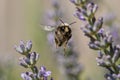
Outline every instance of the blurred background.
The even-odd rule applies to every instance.
[[[20,78],[20,73],[23,72],[27,71],[29,69],[24,69],[23,67],[19,66],[19,58],[21,55],[17,53],[14,49],[14,45],[18,45],[20,40],[26,41],[28,40],[32,40],[33,44],[33,46],[32,51],[36,51],[36,52],[40,53],[40,58],[37,64],[39,66],[38,67],[43,65],[47,67],[47,69],[52,71],[52,76],[53,76],[55,80],[65,80],[63,73],[59,70],[59,65],[54,55],[55,55],[51,47],[53,47],[49,44],[47,36],[49,32],[45,32],[41,27],[44,25],[40,25],[43,21],[43,17],[45,12],[48,11],[53,10],[53,0],[0,0],[0,80],[22,80],[21,76]],[[88,44],[89,40],[84,35],[80,29],[81,24],[82,26],[82,21],[79,20],[74,17],[73,14],[75,10],[75,6],[68,0],[58,0],[61,7],[61,12],[64,12],[61,16],[64,22],[70,23],[74,21],[78,22],[72,26],[73,36],[72,38],[74,46],[74,50],[80,55],[79,59],[79,63],[83,65],[83,71],[80,76],[82,80],[105,80],[103,75],[106,71],[104,69],[96,65],[96,61],[95,59],[97,55],[95,51],[89,49]],[[99,8],[97,12],[96,17],[99,17],[104,16],[104,26],[106,30],[111,31],[111,32],[114,36],[115,44],[116,44],[120,43],[120,37],[119,33],[120,29],[119,25],[120,19],[120,10],[119,5],[120,1],[118,0],[111,0],[113,1],[107,0],[93,0],[94,2],[98,4]],[[45,24],[50,24],[46,22]]]

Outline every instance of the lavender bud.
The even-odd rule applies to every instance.
[[[27,53],[28,52],[31,50],[32,46],[32,41],[31,40],[27,41],[26,46]]]
[[[97,65],[104,67],[109,66],[111,66],[111,56],[109,55],[105,56],[104,56],[101,58],[97,57],[99,58],[96,58],[97,61]]]
[[[87,15],[92,18],[97,10],[98,6],[97,5],[93,3],[89,3],[87,6]]]
[[[120,72],[117,76],[118,79],[120,79]]]
[[[103,18],[102,17],[98,19],[95,23],[93,27],[93,31],[96,32],[98,32],[102,27],[103,22]]]
[[[110,62],[111,62],[111,56],[110,55],[106,55],[106,60]]]
[[[106,80],[117,80],[111,75],[113,74],[105,74],[105,76]]]
[[[116,50],[120,51],[120,45],[116,45],[114,48],[114,50]]]
[[[93,7],[94,5],[94,3],[89,3],[87,6],[87,15],[90,16],[91,16]]]
[[[81,20],[86,21],[88,19],[86,11],[83,9],[77,8],[76,13],[75,11],[74,16]]]
[[[108,55],[104,58],[107,58],[105,59],[106,61],[105,62],[107,66],[111,66],[112,65],[111,61],[111,57],[112,56]]]
[[[111,66],[111,63],[108,61],[105,62],[106,66]]]
[[[97,45],[91,42],[87,45],[92,49],[97,50],[101,49],[97,46]]]
[[[100,45],[101,49],[103,49],[107,48],[107,44],[104,40],[102,41],[101,41]]]
[[[15,45],[14,47],[17,52],[21,54],[23,54],[23,50],[19,47]]]
[[[23,53],[25,50],[25,46],[23,41],[20,41],[20,47],[22,51],[23,49]]]
[[[92,10],[92,13],[95,14],[98,8],[97,4],[95,4]]]
[[[94,41],[94,43],[96,46],[101,47],[101,43],[98,41]]]
[[[111,45],[109,44],[113,42],[112,38],[112,34],[111,36],[110,33],[107,32],[107,33],[103,35],[103,39],[106,44],[106,46],[107,46]]]
[[[104,29],[102,27],[97,33],[100,35],[104,33]]]
[[[88,24],[86,24],[84,28],[83,26],[81,29],[85,34],[90,35],[92,36],[94,33],[92,30],[92,26]]]
[[[109,35],[107,39],[107,42],[108,44],[113,42],[112,37],[112,35]]]
[[[35,64],[39,57],[39,54],[35,53],[37,52],[32,52],[30,55],[30,62],[31,64]]]
[[[87,20],[87,16],[86,18],[82,13],[76,11],[74,14],[74,16],[81,20],[86,21]]]
[[[81,28],[82,31],[86,34],[92,35],[90,34],[92,34],[92,30],[91,32],[90,30],[85,28]]]
[[[92,31],[92,26],[88,24],[86,24],[85,27],[87,29],[91,31]]]
[[[33,80],[31,76],[32,75],[34,74],[31,72],[27,72],[25,73],[21,73],[21,77],[25,80]]]
[[[99,66],[106,67],[106,64],[103,59],[96,58],[97,64]]]
[[[20,63],[19,64],[24,67],[26,68],[30,67],[30,62],[28,58],[24,58],[22,57],[18,60],[20,60]]]
[[[16,51],[20,53],[21,54],[26,55],[24,53],[25,49],[24,42],[22,41],[20,41],[20,45],[18,46],[15,45],[15,47]]]
[[[114,62],[115,64],[116,60],[117,62],[120,57],[120,49],[119,51],[120,46],[118,45],[117,45],[115,50],[114,53],[113,57],[112,58],[113,64]]]
[[[98,51],[98,58],[102,58],[103,56],[103,55],[102,51]]]
[[[28,55],[32,47],[32,42],[29,40],[26,44],[25,46],[25,43],[22,41],[20,41],[20,45],[18,46],[15,45],[15,47],[16,51],[23,55]]]

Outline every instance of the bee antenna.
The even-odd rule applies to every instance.
[[[63,23],[64,24],[63,20],[62,19],[58,19]]]
[[[73,22],[68,25],[71,25],[75,23],[77,22]]]

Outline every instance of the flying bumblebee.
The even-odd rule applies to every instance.
[[[77,22],[73,22],[69,24],[68,23],[64,23],[60,18],[61,23],[62,22],[59,26],[55,27],[49,26],[45,26],[44,29],[48,31],[52,31],[55,30],[54,33],[54,39],[56,46],[56,47],[60,47],[63,46],[65,52],[66,48],[66,46],[68,42],[72,36],[72,31],[70,27],[70,26],[75,23]]]

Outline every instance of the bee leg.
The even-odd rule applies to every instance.
[[[57,43],[58,45],[56,38],[55,40],[55,45],[57,49],[58,47],[58,46]]]
[[[57,38],[55,37],[54,41],[55,41],[56,48],[60,47],[59,46],[59,42]]]
[[[55,44],[56,48],[58,48],[58,46],[59,45]]]
[[[64,44],[64,51],[66,54],[66,50],[67,42],[69,41],[65,41]]]
[[[66,45],[64,45],[64,52],[66,52]]]

